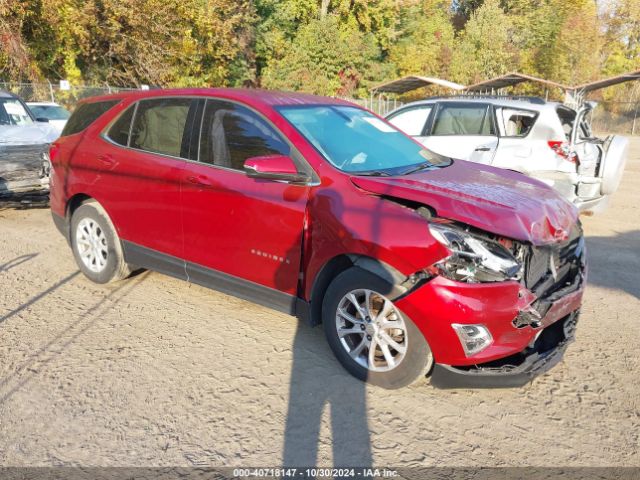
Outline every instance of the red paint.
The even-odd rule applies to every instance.
[[[382,261],[407,276],[427,269],[447,255],[449,251],[431,236],[427,222],[413,210],[381,197],[394,197],[428,205],[440,216],[536,245],[552,243],[564,238],[577,219],[577,210],[544,184],[515,173],[456,160],[450,167],[399,177],[356,177],[334,169],[273,107],[279,105],[326,104],[350,104],[342,100],[287,93],[226,89],[193,89],[139,92],[106,97],[123,99],[82,133],[59,139],[52,148],[53,178],[51,205],[53,212],[64,217],[70,199],[78,193],[98,199],[112,219],[122,239],[309,300],[316,275],[333,258],[344,254],[368,256]],[[101,132],[123,109],[138,99],[161,96],[215,97],[243,103],[271,121],[304,158],[320,181],[301,185],[248,177],[245,173],[119,147],[101,137]],[[515,281],[486,284],[464,284],[437,277],[402,298],[397,305],[417,324],[431,345],[437,362],[458,365],[478,363],[520,352],[537,333],[529,327],[516,330],[511,321],[534,299],[530,293]],[[472,358],[466,358],[451,323],[484,323],[491,331],[495,344]],[[580,307],[581,290],[553,306],[545,319],[545,325]],[[290,172],[292,161],[286,156],[273,163],[264,163],[258,158],[248,160],[255,166],[277,172]]]
[[[246,160],[244,164],[245,166],[258,172],[265,173],[293,174],[297,173],[296,165],[290,157],[282,155],[271,155],[273,156],[254,157]]]

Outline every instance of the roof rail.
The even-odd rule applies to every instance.
[[[493,99],[512,100],[525,101],[534,104],[544,105],[546,102],[543,98],[535,96],[507,95],[483,94],[469,93],[467,94],[449,95],[429,97],[424,100],[445,99]]]

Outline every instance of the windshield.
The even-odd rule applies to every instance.
[[[333,165],[342,171],[363,174],[379,174],[396,175],[415,171],[417,165],[425,168],[446,166],[451,163],[450,159],[441,156],[426,149],[393,127],[367,111],[356,107],[315,105],[300,107],[279,107],[279,112]]]
[[[53,105],[33,105],[29,107],[36,118],[44,117],[50,120],[67,120],[71,114],[61,106]]]
[[[18,125],[16,126],[30,125],[34,123],[31,117],[23,105],[19,100],[12,98],[2,98],[0,101],[0,125]]]

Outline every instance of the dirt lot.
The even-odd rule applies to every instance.
[[[640,328],[640,139],[636,139],[622,186],[605,214],[584,219],[590,258],[589,284],[576,342],[570,347],[563,363],[523,389],[439,391],[426,383],[396,392],[364,386],[347,375],[332,356],[320,330],[298,325],[294,318],[155,273],[145,273],[113,286],[95,286],[79,274],[63,238],[56,232],[47,209],[0,211],[0,465],[157,465],[274,466],[283,463],[317,464],[483,466],[610,466],[640,466],[640,394],[638,342]]]

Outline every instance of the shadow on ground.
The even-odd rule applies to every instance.
[[[349,375],[335,360],[325,340],[321,327],[312,328],[300,322],[295,336],[288,410],[286,422],[283,460],[284,466],[314,466],[321,463],[317,457],[319,446],[321,442],[320,431],[323,412],[326,408],[331,420],[330,442],[333,455],[333,467],[353,466],[370,467],[372,462],[370,435],[367,414],[365,383],[357,380]]]
[[[621,290],[640,299],[640,284],[637,280],[638,272],[640,272],[640,231],[633,231],[618,234],[614,236],[600,237],[586,237],[588,265],[588,283],[600,287]]]

